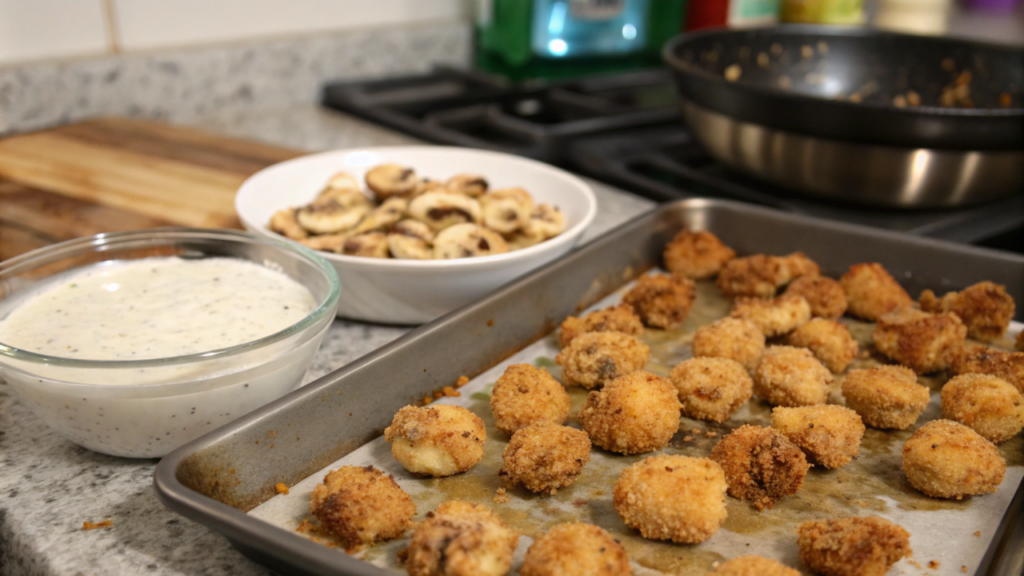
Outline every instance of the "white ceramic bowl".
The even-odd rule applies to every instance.
[[[448,260],[406,260],[359,257],[320,252],[337,270],[344,291],[338,306],[338,316],[365,321],[400,324],[424,323],[481,297],[513,279],[562,255],[572,248],[596,214],[596,200],[590,187],[576,176],[538,161],[496,152],[452,147],[416,146],[347,149],[309,155],[277,164],[260,171],[243,183],[235,199],[236,210],[243,225],[252,232],[276,239],[285,238],[267,229],[267,224],[275,211],[308,203],[322,190],[331,175],[346,170],[362,181],[367,169],[382,163],[394,163],[414,168],[422,176],[442,180],[459,173],[470,172],[484,175],[492,189],[519,186],[530,192],[538,203],[548,203],[556,206],[564,213],[566,230],[558,236],[528,248],[494,256]]]

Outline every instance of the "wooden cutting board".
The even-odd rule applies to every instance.
[[[266,166],[301,155],[305,152],[149,121],[114,118],[101,118],[43,131],[0,139],[0,261],[49,244],[92,234],[172,225],[239,228],[233,205],[234,193],[247,177]]]

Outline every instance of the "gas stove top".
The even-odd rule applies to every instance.
[[[674,88],[668,70],[650,70],[577,80],[512,84],[500,78],[448,68],[437,68],[431,74],[393,79],[329,84],[323,90],[323,104],[433,142],[496,150],[539,159],[601,180],[660,202],[696,196],[727,198],[820,217],[972,244],[1024,252],[1024,195],[994,203],[957,209],[914,211],[875,208],[818,199],[773,186],[730,169],[711,158],[692,137],[680,120]]]

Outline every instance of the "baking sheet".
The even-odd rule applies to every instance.
[[[893,574],[947,574],[974,573],[1024,474],[1024,441],[1019,435],[999,447],[1009,467],[998,493],[956,501],[931,499],[913,489],[902,474],[900,448],[913,431],[927,421],[941,417],[939,391],[944,379],[933,377],[919,379],[933,390],[931,403],[915,426],[906,431],[890,432],[867,429],[857,461],[839,470],[811,469],[799,495],[780,500],[773,509],[758,512],[746,501],[727,498],[728,517],[719,532],[700,545],[683,545],[645,540],[622,523],[612,506],[612,487],[622,469],[650,455],[622,456],[594,448],[590,461],[575,484],[552,496],[532,494],[521,487],[508,488],[509,503],[495,504],[492,497],[501,485],[498,474],[507,437],[495,429],[489,406],[489,389],[509,364],[528,363],[544,367],[559,379],[561,369],[551,361],[559,350],[555,332],[520,351],[459,389],[461,396],[438,401],[465,406],[484,419],[488,433],[483,460],[466,474],[440,479],[423,479],[406,472],[390,454],[390,446],[380,437],[293,486],[288,495],[278,495],[250,511],[250,515],[286,529],[295,530],[343,552],[340,543],[325,534],[305,528],[316,519],[309,512],[310,492],[328,471],[342,465],[373,465],[391,474],[417,505],[417,521],[444,500],[457,498],[487,505],[521,534],[516,567],[534,536],[561,522],[578,520],[594,523],[609,531],[625,545],[637,574],[705,574],[715,563],[743,554],[761,554],[800,569],[795,527],[803,521],[841,516],[879,514],[909,530],[914,556],[896,564]],[[651,348],[651,358],[645,369],[665,376],[674,365],[691,356],[690,344],[695,329],[727,314],[730,303],[710,282],[701,282],[693,311],[682,326],[674,331],[647,330],[642,338]],[[705,457],[722,435],[745,423],[770,425],[770,408],[755,398],[734,413],[728,422],[716,424],[682,418],[680,430],[663,453]],[[404,572],[395,553],[408,544],[408,537],[378,545],[354,554],[374,564]],[[869,349],[871,324],[843,318],[863,350]],[[590,308],[597,309],[617,303],[632,283]],[[574,416],[585,399],[586,390],[570,388]],[[879,365],[879,359],[863,353],[849,369]],[[834,383],[831,402],[840,403],[841,374]],[[1010,335],[1022,329],[1020,324],[1012,324]],[[573,416],[567,424],[579,427]]]

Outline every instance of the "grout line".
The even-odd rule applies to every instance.
[[[102,0],[102,4],[109,43],[109,51],[114,54],[119,54],[123,52],[120,37],[119,30],[117,25],[116,14],[113,0]]]

